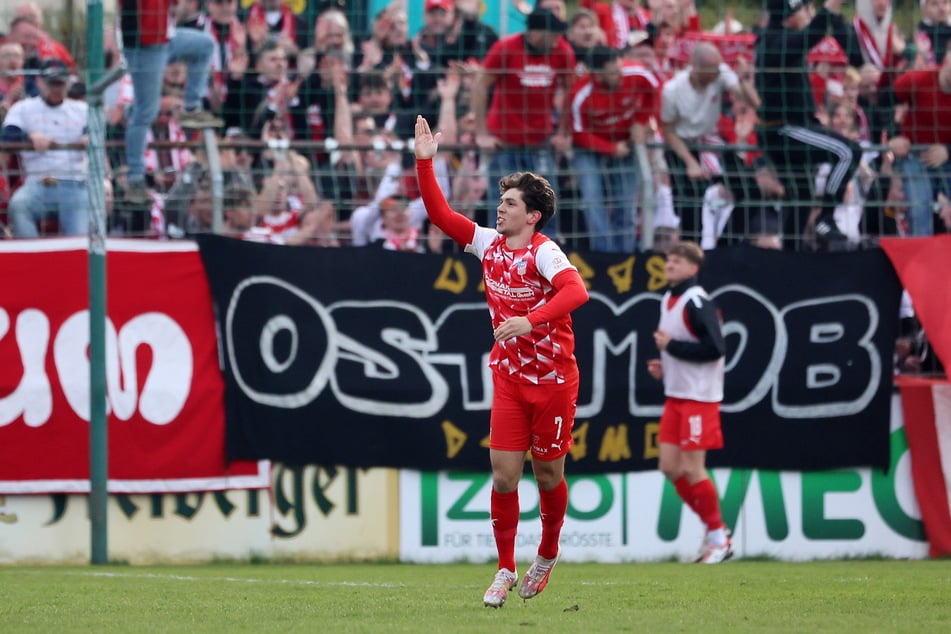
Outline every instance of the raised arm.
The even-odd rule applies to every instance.
[[[433,134],[426,119],[420,115],[416,119],[414,148],[420,191],[429,219],[455,242],[464,247],[472,242],[476,226],[474,222],[450,208],[436,178],[432,162],[438,148],[438,142],[441,137],[440,133]]]

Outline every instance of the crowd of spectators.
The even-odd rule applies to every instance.
[[[573,248],[631,253],[649,236],[660,244],[678,234],[709,247],[740,242],[791,249],[859,249],[883,235],[928,235],[951,228],[951,169],[947,165],[951,128],[951,58],[944,53],[951,36],[950,0],[922,0],[916,32],[904,34],[893,21],[892,0],[856,0],[853,20],[842,17],[838,0],[814,7],[803,0],[768,0],[756,24],[741,24],[729,10],[717,24],[703,25],[694,0],[600,0],[516,2],[525,15],[525,32],[501,37],[483,19],[480,0],[394,0],[371,16],[368,2],[319,1],[302,18],[281,0],[142,0],[117,3],[116,30],[104,28],[106,68],[125,62],[129,72],[104,96],[108,134],[107,213],[112,234],[174,239],[213,229],[216,199],[202,131],[215,131],[223,173],[221,230],[237,237],[289,244],[376,246],[395,250],[438,251],[453,248],[428,223],[416,189],[410,142],[417,113],[427,117],[449,149],[436,172],[452,205],[483,223],[493,223],[497,179],[512,171],[531,170],[549,177],[559,194],[559,214],[546,230]],[[68,49],[44,31],[43,14],[33,2],[17,4],[0,42],[0,207],[12,238],[87,231],[84,77]],[[411,34],[408,7],[421,11],[422,26]],[[366,15],[366,27],[354,28],[354,14]]]

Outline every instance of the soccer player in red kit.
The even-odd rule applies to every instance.
[[[433,135],[426,120],[418,115],[415,128],[415,151],[420,191],[430,220],[465,250],[481,259],[487,300],[495,342],[490,355],[494,393],[490,421],[490,458],[492,469],[491,520],[498,553],[498,570],[484,597],[484,606],[500,608],[518,581],[515,558],[515,542],[519,517],[518,484],[522,473],[526,451],[531,450],[533,471],[539,492],[542,535],[535,560],[521,582],[518,595],[527,600],[542,592],[559,557],[559,539],[568,504],[568,489],[564,477],[565,458],[571,446],[579,379],[570,312],[585,303],[589,297],[580,275],[558,245],[540,232],[555,213],[555,194],[547,180],[529,172],[517,172],[501,179],[496,229],[480,226],[450,208],[436,180],[432,164],[441,134]]]
[[[679,496],[700,518],[707,528],[701,552],[696,561],[710,564],[723,562],[733,554],[730,538],[722,520],[717,489],[706,473],[705,451],[723,447],[719,409],[723,396],[725,342],[717,310],[705,291],[698,283],[697,275],[705,257],[702,249],[695,242],[683,241],[673,245],[667,253],[666,272],[669,289],[662,298],[659,325],[653,336],[662,358],[647,360],[648,371],[654,378],[663,380],[666,399],[660,423],[659,436],[660,451],[659,464],[661,471],[674,485]]]

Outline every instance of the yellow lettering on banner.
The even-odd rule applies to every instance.
[[[577,252],[571,252],[568,256],[569,261],[578,269],[579,274],[584,281],[586,288],[591,288],[590,280],[595,277],[596,274],[594,270]]]
[[[480,442],[480,446],[484,448],[490,448],[490,435],[486,435]]]
[[[573,444],[569,452],[573,460],[577,461],[587,457],[587,434],[589,427],[589,422],[585,421],[582,425],[574,427],[572,434]]]
[[[453,293],[458,294],[463,292],[467,283],[467,273],[464,265],[459,261],[454,258],[447,258],[440,273],[435,282],[434,287],[439,290],[446,290]]]
[[[648,291],[656,291],[664,287],[667,283],[665,268],[665,257],[656,255],[650,257],[646,264],[646,269],[649,275],[649,279],[647,285]]]
[[[467,434],[447,420],[442,422],[442,428],[446,437],[447,457],[452,458],[457,455],[464,445],[467,439]]]
[[[598,457],[600,461],[617,462],[631,457],[631,452],[628,440],[628,428],[626,424],[622,424],[617,426],[611,426],[606,429],[603,437]]]
[[[607,272],[615,287],[617,293],[625,293],[630,291],[633,285],[633,273],[636,257],[632,256],[619,263],[608,267]]]
[[[644,432],[644,459],[651,459],[659,457],[658,435],[659,431],[659,422],[650,422],[645,425]]]

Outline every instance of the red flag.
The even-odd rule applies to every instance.
[[[917,377],[897,376],[896,381],[900,388],[905,431],[908,442],[911,459],[912,479],[932,557],[951,556],[951,507],[948,484],[951,480],[951,382]]]
[[[951,295],[949,291],[947,275],[951,270],[951,234],[924,238],[882,238],[880,244],[894,266],[902,284],[911,297],[915,312],[938,358],[945,368],[951,367]]]
[[[109,240],[107,345],[108,457],[109,492],[116,493],[176,492],[269,487],[269,464],[265,461],[226,461],[223,391],[210,290],[194,243],[160,243],[143,240]],[[6,282],[0,314],[0,494],[83,493],[89,490],[89,434],[90,402],[88,347],[89,336],[86,239],[69,238],[31,241],[4,241],[0,246],[0,273]]]

